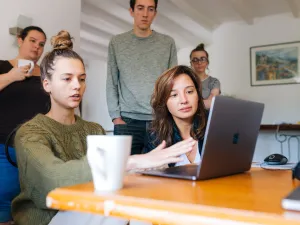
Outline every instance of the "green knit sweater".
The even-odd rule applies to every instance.
[[[13,218],[17,225],[44,225],[48,224],[58,211],[46,208],[46,196],[52,190],[58,187],[73,185],[93,180],[86,156],[87,148],[86,139],[87,135],[106,134],[101,126],[95,123],[85,121],[76,116],[76,120],[75,124],[69,125],[64,125],[42,114],[39,114],[28,122],[23,125],[17,132],[15,139],[15,144],[18,164],[21,193],[12,201],[12,212]]]

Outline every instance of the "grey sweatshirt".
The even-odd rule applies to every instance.
[[[130,31],[113,37],[109,43],[107,75],[106,90],[107,102],[110,115],[112,119],[123,116],[139,120],[152,120],[151,111],[150,100],[156,79],[166,70],[176,65],[177,65],[177,54],[174,40],[169,36],[153,31],[151,35],[145,38],[137,37],[132,30]]]

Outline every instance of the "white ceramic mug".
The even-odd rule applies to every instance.
[[[87,157],[92,173],[95,191],[114,191],[123,188],[123,180],[126,168],[128,158],[131,152],[132,136],[128,136],[118,135],[114,136],[104,135],[87,135]]]
[[[29,68],[28,73],[31,73],[34,68],[34,62],[30,60],[22,59],[18,59],[18,67],[25,66],[26,66],[30,64],[30,70]]]

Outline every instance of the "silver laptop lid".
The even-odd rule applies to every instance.
[[[249,101],[223,96],[217,96],[213,98],[207,124],[202,151],[202,161],[199,167],[197,178],[200,179],[206,179],[234,174],[246,171],[250,169],[260,128],[264,108],[264,104],[256,102]]]

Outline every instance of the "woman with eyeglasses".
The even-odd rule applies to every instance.
[[[205,50],[203,42],[196,47],[196,48],[191,51],[190,58],[191,65],[194,70],[201,80],[202,91],[202,95],[204,100],[204,102],[206,109],[210,109],[212,100],[213,97],[219,95],[221,92],[220,86],[220,82],[218,79],[208,75],[207,72],[208,67],[209,63],[209,55],[207,51]]]

